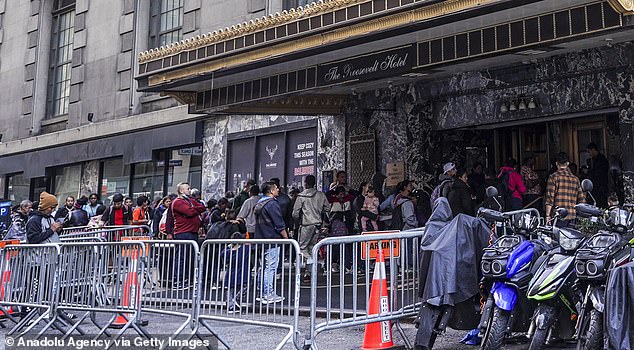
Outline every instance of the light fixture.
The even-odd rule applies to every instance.
[[[507,112],[508,112],[508,106],[507,108],[506,103],[503,102],[500,107],[500,112],[504,113]]]
[[[533,99],[532,97],[529,101],[528,105],[528,109],[533,109],[537,108],[535,101],[534,97]]]
[[[92,113],[88,113],[87,116],[87,120],[91,123],[93,122],[94,114]]]
[[[0,144],[2,141],[3,134],[0,134]]]
[[[527,107],[525,102],[524,99],[521,99],[519,103],[518,108],[520,110],[525,110]]]
[[[515,106],[515,101],[511,101],[510,103],[509,110],[512,111],[516,111],[517,109],[516,104]]]

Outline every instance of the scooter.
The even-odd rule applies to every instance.
[[[610,269],[626,264],[631,258],[632,233],[634,229],[634,214],[624,207],[633,207],[629,205],[613,208],[606,212],[590,204],[579,204],[578,216],[601,221],[608,230],[600,230],[593,236],[576,252],[574,265],[577,277],[584,288],[585,292],[580,311],[576,330],[577,348],[586,350],[603,349],[604,345],[603,336],[603,316],[605,304],[605,289]],[[582,186],[586,192],[590,193],[593,184],[588,180],[584,180]]]
[[[528,287],[527,299],[539,302],[532,317],[527,337],[531,339],[529,350],[538,350],[551,343],[552,339],[571,339],[574,335],[579,306],[583,297],[582,291],[578,288],[574,265],[574,259],[577,249],[582,245],[586,238],[580,231],[569,228],[558,228],[554,226],[550,228],[551,238],[558,242],[558,246],[550,251],[537,262],[538,267]],[[568,216],[568,211],[564,208],[559,208],[555,217],[564,218]]]
[[[482,298],[486,301],[483,308],[478,328],[481,336],[483,349],[499,349],[509,332],[524,332],[528,330],[534,308],[534,304],[526,298],[526,291],[532,276],[531,268],[536,258],[544,251],[550,248],[547,244],[536,238],[540,217],[538,210],[528,209],[503,213],[489,209],[480,209],[479,215],[491,222],[495,222],[498,230],[501,229],[503,233],[489,248],[484,249],[481,265],[482,274],[481,289]],[[487,197],[496,198],[497,190],[491,186],[487,191]]]

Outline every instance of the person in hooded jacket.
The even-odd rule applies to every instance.
[[[474,207],[471,195],[472,191],[468,183],[468,173],[466,169],[462,168],[457,171],[457,177],[452,186],[447,198],[454,216],[460,214],[464,214],[474,216]]]
[[[404,180],[399,185],[397,189],[397,193],[392,204],[393,211],[392,224],[392,228],[400,230],[404,230],[413,229],[418,227],[418,221],[416,215],[416,209],[415,198],[410,198],[410,195],[414,189],[412,181],[408,180]],[[400,213],[400,222],[397,218]],[[394,212],[400,210],[398,214]]]
[[[2,239],[7,240],[12,240],[17,239],[22,241],[26,240],[26,224],[33,207],[33,203],[28,200],[23,200],[15,211],[11,214],[11,225],[8,230],[7,235]]]
[[[70,215],[70,220],[66,223],[67,227],[77,227],[84,226],[88,225],[89,220],[89,216],[87,212],[83,208],[88,202],[88,197],[83,196],[75,202],[74,207]]]
[[[44,191],[40,195],[38,210],[33,212],[26,225],[27,237],[27,244],[53,243],[60,242],[59,234],[61,233],[63,228],[61,223],[55,221],[55,220],[51,214],[58,204],[56,197]]]
[[[317,241],[322,225],[322,218],[326,217],[330,210],[330,205],[325,194],[315,189],[316,179],[314,175],[308,175],[304,181],[305,189],[298,195],[292,211],[292,215],[294,219],[299,221],[300,225],[299,234],[299,242],[300,250],[306,261],[306,271],[303,279],[307,279],[309,267],[312,263],[312,250]]]

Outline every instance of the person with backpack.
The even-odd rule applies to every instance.
[[[457,171],[456,165],[452,162],[449,162],[443,165],[443,173],[439,177],[439,185],[434,188],[430,197],[430,205],[432,209],[437,198],[442,197],[447,198],[447,197],[454,182]]]
[[[243,223],[237,220],[237,216],[234,210],[227,210],[225,214],[226,214],[226,220],[216,222],[210,226],[206,234],[206,239],[229,239],[235,233],[245,233],[246,229]]]
[[[201,224],[200,216],[205,210],[205,206],[197,200],[190,198],[191,190],[189,183],[184,182],[177,185],[178,196],[171,204],[171,211],[173,219],[173,224],[172,233],[175,240],[188,240],[198,243],[198,235]],[[185,251],[183,246],[179,246],[176,256],[180,260],[176,262],[175,271],[175,289],[180,290],[189,289],[190,287],[188,280],[192,271],[188,270],[193,266],[192,262],[195,257],[189,256],[190,261],[186,261]],[[167,219],[169,221],[169,215]]]
[[[521,174],[516,171],[517,163],[516,159],[509,158],[501,168],[498,176],[502,183],[503,195],[506,205],[505,211],[521,210],[523,206],[523,195],[526,191],[526,189]]]
[[[124,198],[121,193],[115,193],[112,198],[112,204],[106,208],[101,218],[101,220],[105,226],[116,226],[129,225],[132,220],[132,212],[131,208],[123,204]]]
[[[7,235],[2,239],[7,240],[18,240],[22,241],[26,240],[26,223],[32,210],[33,204],[30,200],[23,200],[20,204],[18,208],[12,213],[11,218],[11,224],[8,230]]]
[[[310,280],[309,272],[310,270],[309,265],[312,265],[312,250],[318,239],[321,231],[323,218],[327,216],[330,210],[330,204],[325,194],[315,189],[316,179],[314,175],[307,175],[304,181],[305,189],[299,194],[293,207],[292,215],[300,224],[298,241],[301,253],[306,260],[306,269],[303,276],[304,281]]]
[[[397,189],[397,194],[394,199],[392,206],[393,207],[392,214],[392,229],[397,230],[408,230],[419,227],[416,215],[416,209],[415,198],[409,198],[413,190],[413,182],[409,180],[403,180]]]
[[[162,198],[159,205],[155,208],[154,213],[154,219],[152,223],[152,231],[155,238],[163,239],[165,235],[165,224],[167,217],[167,210],[171,203],[172,199],[173,198],[169,195]]]

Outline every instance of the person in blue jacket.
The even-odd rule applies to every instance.
[[[285,223],[280,206],[276,198],[279,194],[279,189],[275,183],[271,182],[265,182],[261,187],[261,191],[264,195],[257,203],[254,210],[256,216],[255,235],[254,239],[288,239]],[[280,247],[272,244],[266,244],[264,250],[265,260],[260,280],[260,297],[255,299],[264,304],[282,302],[284,298],[277,295],[274,286],[274,281],[279,263],[279,259]]]

